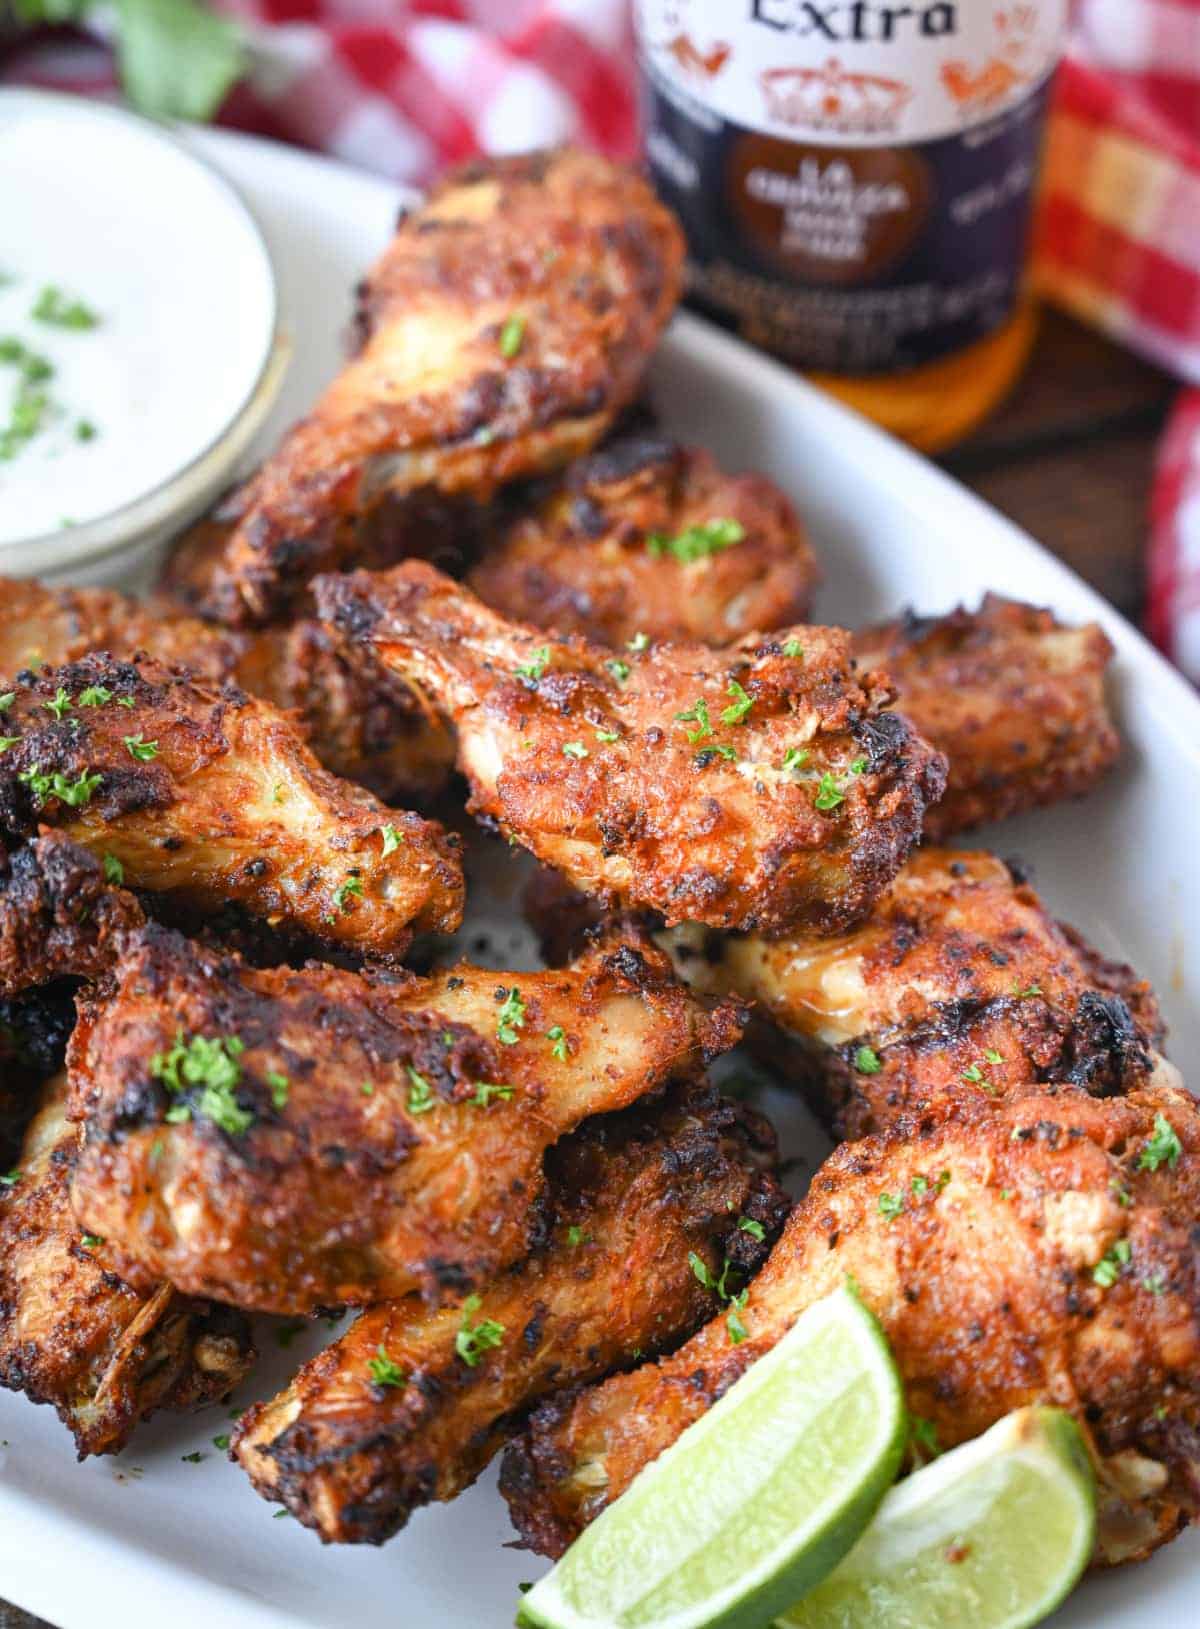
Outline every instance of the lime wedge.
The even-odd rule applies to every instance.
[[[1095,1532],[1095,1491],[1090,1462],[1075,1421],[1059,1410],[1027,1407],[1007,1416],[981,1436],[926,1466],[888,1494],[869,1528],[840,1566],[777,1622],[788,1629],[953,1629],[1023,1629],[1044,1619],[1072,1589],[1092,1554]]]
[[[840,1289],[805,1311],[784,1338],[750,1368],[711,1409],[639,1475],[625,1493],[601,1514],[522,1602],[520,1622],[546,1629],[688,1629],[698,1625],[759,1628],[837,1565],[862,1531],[897,1473],[907,1421],[899,1378],[879,1326],[850,1289]]]

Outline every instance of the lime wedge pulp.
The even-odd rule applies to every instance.
[[[777,1622],[786,1629],[957,1629],[1025,1629],[1046,1617],[1071,1590],[1091,1556],[1095,1533],[1095,1494],[1091,1467],[1079,1430],[1068,1415],[1050,1408],[1025,1408],[1008,1415],[983,1435],[927,1465],[888,1494],[869,1528],[841,1565]]]
[[[549,1629],[688,1629],[698,1625],[758,1629],[836,1566],[860,1535],[898,1471],[907,1422],[900,1381],[879,1326],[848,1287],[808,1308],[779,1343],[750,1367],[718,1402],[639,1475],[627,1491],[599,1516],[522,1602],[520,1622]]]

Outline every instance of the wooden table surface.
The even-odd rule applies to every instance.
[[[1059,555],[1131,619],[1140,619],[1143,597],[1142,553],[1155,449],[1175,387],[1170,378],[1063,316],[1046,311],[1031,365],[1010,401],[977,433],[943,460],[949,470]],[[43,1622],[0,1601],[0,1629],[44,1629]]]

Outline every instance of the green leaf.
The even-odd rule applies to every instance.
[[[241,31],[227,19],[214,15],[191,0],[117,0],[118,29],[117,56],[123,87],[132,106],[151,117],[207,120],[214,114],[230,89],[246,69]]]

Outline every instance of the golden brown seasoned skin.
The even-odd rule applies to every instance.
[[[661,646],[621,655],[577,639],[565,642],[495,615],[463,588],[424,563],[410,562],[389,572],[323,579],[315,586],[324,616],[424,690],[457,727],[459,764],[472,784],[471,809],[562,872],[586,893],[660,911],[669,922],[688,920],[779,934],[801,926],[833,933],[863,915],[904,859],[919,833],[925,808],[940,792],[945,764],[900,715],[884,711],[891,694],[878,674],[856,675],[842,630],[798,628],[715,652],[700,646]]]
[[[402,954],[415,930],[453,930],[461,919],[463,885],[456,838],[414,814],[389,809],[362,788],[340,781],[320,767],[289,718],[232,686],[210,686],[144,656],[125,663],[101,653],[63,666],[19,673],[3,721],[8,745],[0,757],[0,833],[19,840],[42,824],[53,824],[86,849],[116,857],[130,886],[210,907],[234,902],[271,922],[358,953]]]
[[[102,650],[127,659],[142,651],[213,685],[230,680],[295,716],[319,760],[330,772],[360,782],[385,799],[428,801],[443,785],[454,760],[452,739],[402,683],[315,621],[305,620],[256,632],[235,632],[182,614],[164,601],[149,604],[110,589],[68,587],[0,577],[0,675],[12,675],[29,666],[72,662]]]
[[[234,1309],[186,1299],[163,1283],[139,1294],[116,1274],[113,1256],[106,1243],[83,1230],[69,1207],[69,1184],[76,1151],[76,1129],[65,1120],[66,1081],[60,1076],[47,1085],[24,1141],[17,1180],[0,1195],[0,1384],[54,1407],[75,1438],[80,1456],[120,1451],[138,1421],[161,1408],[180,1409],[202,1406],[223,1396],[247,1374],[255,1357],[246,1320]]]
[[[711,1012],[674,981],[667,958],[647,943],[608,948],[559,973],[504,974],[463,965],[425,980],[404,973],[359,975],[324,966],[260,971],[152,925],[128,945],[108,986],[82,1004],[70,1051],[73,1117],[87,1121],[72,1195],[79,1216],[150,1276],[251,1309],[293,1314],[421,1291],[429,1299],[469,1287],[526,1253],[542,1184],[545,1149],[590,1114],[622,1108],[733,1044],[741,1030],[732,1003]],[[204,1070],[169,1062],[176,1047],[211,1060]]]
[[[1106,704],[1103,676],[1114,649],[1099,626],[1063,627],[1050,611],[988,594],[975,613],[961,608],[938,618],[906,614],[893,623],[854,634],[854,653],[865,666],[885,668],[900,694],[898,703],[920,732],[949,758],[946,794],[926,816],[925,837],[937,842],[956,832],[1089,791],[1112,765],[1121,747]]]
[[[455,1303],[430,1312],[414,1297],[370,1307],[342,1338],[306,1364],[282,1394],[242,1416],[232,1450],[263,1497],[280,1501],[326,1542],[381,1543],[398,1531],[419,1504],[452,1499],[471,1484],[539,1397],[672,1347],[716,1309],[715,1295],[700,1284],[687,1259],[694,1251],[717,1279],[728,1254],[741,1285],[763,1260],[790,1204],[763,1167],[775,1150],[767,1124],[700,1084],[672,1091],[665,1101],[592,1119],[549,1152],[547,1202],[539,1248],[528,1260],[486,1285],[474,1314]],[[486,1318],[504,1326],[500,1344],[470,1366],[455,1350],[464,1315],[471,1325]],[[403,1385],[376,1383],[381,1353],[404,1377]]]
[[[734,994],[755,1005],[773,1026],[766,1048],[775,1069],[806,1089],[817,1113],[839,1139],[860,1137],[892,1124],[903,1112],[936,1108],[942,1098],[996,1101],[1058,1086],[1081,1087],[1098,1096],[1125,1092],[1152,1079],[1178,1079],[1157,1052],[1164,1033],[1153,993],[1128,970],[1103,961],[1075,934],[1052,920],[1032,886],[987,852],[921,848],[908,862],[862,926],[838,938],[789,937],[772,942],[757,936],[727,937],[685,927],[659,936],[686,982],[708,994]],[[779,1031],[798,1044],[781,1050]]]
[[[142,925],[145,915],[132,895],[109,884],[100,861],[59,832],[49,831],[9,856],[0,873],[0,997],[12,997],[67,976],[93,978],[109,969],[125,936]]]
[[[806,621],[818,575],[815,558],[790,500],[764,476],[725,474],[706,451],[682,446],[659,434],[640,432],[617,438],[568,468],[563,478],[502,529],[466,581],[485,603],[512,620],[528,622],[563,636],[578,634],[600,644],[622,648],[640,632],[652,640],[723,646],[753,633]]]
[[[913,1413],[934,1423],[942,1448],[976,1436],[1014,1407],[1040,1402],[1068,1408],[1085,1431],[1097,1463],[1101,1492],[1099,1558],[1109,1563],[1149,1553],[1200,1510],[1200,1266],[1193,1238],[1200,1215],[1200,1112],[1187,1092],[1164,1090],[1101,1101],[1076,1092],[902,1122],[889,1133],[841,1148],[824,1164],[750,1291],[742,1316],[749,1338],[733,1347],[722,1319],[711,1322],[673,1356],[540,1407],[527,1437],[509,1450],[501,1479],[515,1523],[531,1547],[554,1556],[788,1329],[803,1309],[850,1278],[887,1333]],[[1170,1127],[1180,1152],[1158,1159],[1158,1115]]]
[[[315,571],[404,557],[403,521],[391,528],[390,551],[360,545],[358,520],[384,501],[433,490],[452,497],[485,499],[506,482],[558,467],[593,447],[637,390],[644,366],[678,298],[683,248],[680,228],[639,177],[596,156],[565,150],[476,162],[451,174],[406,218],[359,290],[358,352],[253,479],[223,507],[217,521],[228,533],[200,609],[228,625],[262,624],[298,600]],[[196,554],[213,548],[211,521]]]

